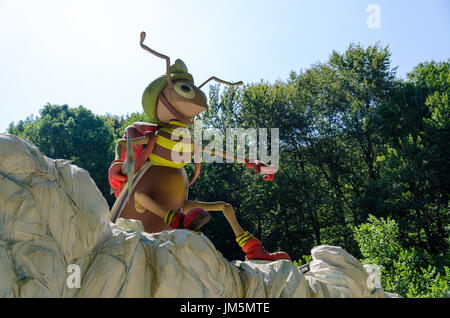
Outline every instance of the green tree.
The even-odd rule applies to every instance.
[[[72,161],[72,163],[87,170],[104,196],[111,204],[114,198],[110,197],[110,191],[107,176],[110,162],[114,159],[114,135],[113,128],[108,124],[99,116],[95,115],[89,110],[81,106],[74,108],[70,108],[66,105],[53,105],[47,104],[40,111],[40,116],[36,118],[30,117],[16,124],[11,123],[7,132],[29,140],[39,148],[42,153],[48,157],[56,159],[67,159]]]
[[[446,62],[438,63],[431,62],[419,64],[408,76],[408,80],[398,89],[393,103],[384,105],[377,121],[384,123],[385,133],[389,141],[386,145],[384,151],[377,159],[377,165],[381,172],[380,187],[384,188],[388,194],[383,202],[388,214],[398,220],[401,231],[401,239],[407,246],[417,246],[425,248],[433,254],[438,253],[442,255],[448,252],[449,243],[448,238],[449,202],[450,184],[448,177],[450,172],[448,163],[450,143],[450,122],[448,98],[450,90],[450,63]]]
[[[123,124],[126,119],[126,116],[119,116],[108,113],[105,115],[99,115],[99,117],[112,127],[114,132],[114,136],[117,138],[121,138],[123,134],[123,132],[122,128]]]
[[[430,264],[430,255],[425,251],[414,248],[406,249],[401,246],[399,239],[399,230],[398,225],[394,220],[390,219],[377,218],[370,215],[367,223],[364,223],[354,228],[354,236],[359,246],[364,259],[362,261],[366,264],[375,264],[380,266],[382,285],[386,291],[396,293],[406,297],[450,297],[450,291],[449,282],[450,278],[450,268],[446,266],[440,270]]]

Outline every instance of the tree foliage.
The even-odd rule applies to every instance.
[[[358,243],[362,254],[364,258],[362,263],[371,264],[375,264],[381,266],[381,278],[382,284],[386,291],[400,294],[405,297],[450,297],[450,291],[449,282],[450,280],[450,268],[445,265],[443,271],[439,271],[430,262],[431,256],[426,250],[422,250],[415,248],[406,249],[401,246],[399,239],[399,231],[398,224],[393,220],[388,218],[387,220],[369,215],[368,222],[355,227],[355,239]]]
[[[81,106],[76,108],[70,108],[66,105],[53,105],[47,104],[40,112],[40,116],[36,118],[30,117],[23,121],[19,121],[16,125],[12,124],[9,126],[8,133],[27,139],[37,146],[44,155],[51,158],[65,159],[70,160],[76,165],[88,170],[91,176],[107,200],[112,204],[113,201],[109,193],[109,186],[106,178],[110,163],[114,158],[114,135],[113,128],[100,117],[94,114],[89,110]]]

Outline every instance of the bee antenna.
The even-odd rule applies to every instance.
[[[226,81],[220,79],[214,76],[211,77],[200,85],[201,86],[198,86],[199,89],[210,81],[213,80],[217,81],[217,82],[225,84],[229,86],[241,85],[244,83],[241,81],[233,83]]]
[[[166,75],[169,87],[170,86],[174,85],[172,83],[170,68],[170,59],[169,57],[158,52],[150,48],[144,44],[143,43],[145,39],[146,35],[146,33],[145,32],[141,32],[140,37],[140,46],[145,50],[158,57],[166,60]]]

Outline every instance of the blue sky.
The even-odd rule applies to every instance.
[[[290,72],[308,68],[312,64],[326,61],[333,50],[343,53],[350,43],[360,43],[365,46],[378,42],[390,46],[393,66],[398,66],[398,75],[402,77],[420,62],[432,60],[442,61],[450,58],[450,0],[417,0],[340,0],[292,1],[236,0],[219,1],[211,0],[160,1],[114,0],[53,0],[0,0],[0,132],[5,132],[10,122],[16,122],[38,112],[48,102],[54,104],[67,104],[72,107],[83,105],[97,114],[113,113],[119,115],[141,111],[141,95],[148,82],[165,72],[164,62],[139,48],[139,32],[147,31],[146,44],[174,60],[179,57],[186,63],[196,82],[200,83],[212,75],[228,80],[250,82],[286,80]],[[380,9],[380,28],[368,28],[367,19],[372,13],[365,11],[370,4],[376,4]]]

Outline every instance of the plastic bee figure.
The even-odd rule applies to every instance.
[[[194,117],[208,108],[206,95],[199,89],[212,79],[228,85],[239,85],[243,82],[231,83],[212,77],[197,87],[184,62],[178,59],[171,66],[169,57],[159,53],[144,45],[145,31],[140,34],[140,44],[143,49],[166,61],[166,73],[149,84],[143,93],[142,102],[144,111],[153,123],[137,122],[126,128],[124,137],[116,143],[116,156],[109,169],[108,180],[117,199],[111,211],[111,221],[115,222],[118,217],[141,221],[146,232],[151,233],[174,229],[186,229],[197,231],[210,220],[211,216],[207,211],[222,211],[232,228],[238,244],[246,254],[246,259],[261,259],[266,260],[291,259],[285,252],[270,253],[265,250],[259,240],[240,226],[236,219],[233,207],[225,202],[204,202],[188,200],[188,189],[199,175],[200,169],[200,160],[195,161],[195,174],[189,183],[184,167],[194,154],[196,159],[199,159],[199,151],[208,151],[199,147],[191,140],[187,131],[187,126],[192,125]],[[273,181],[274,168],[256,160],[251,160],[229,155],[224,152],[211,153],[243,163],[249,168],[255,169],[258,173],[265,174],[264,179]]]

